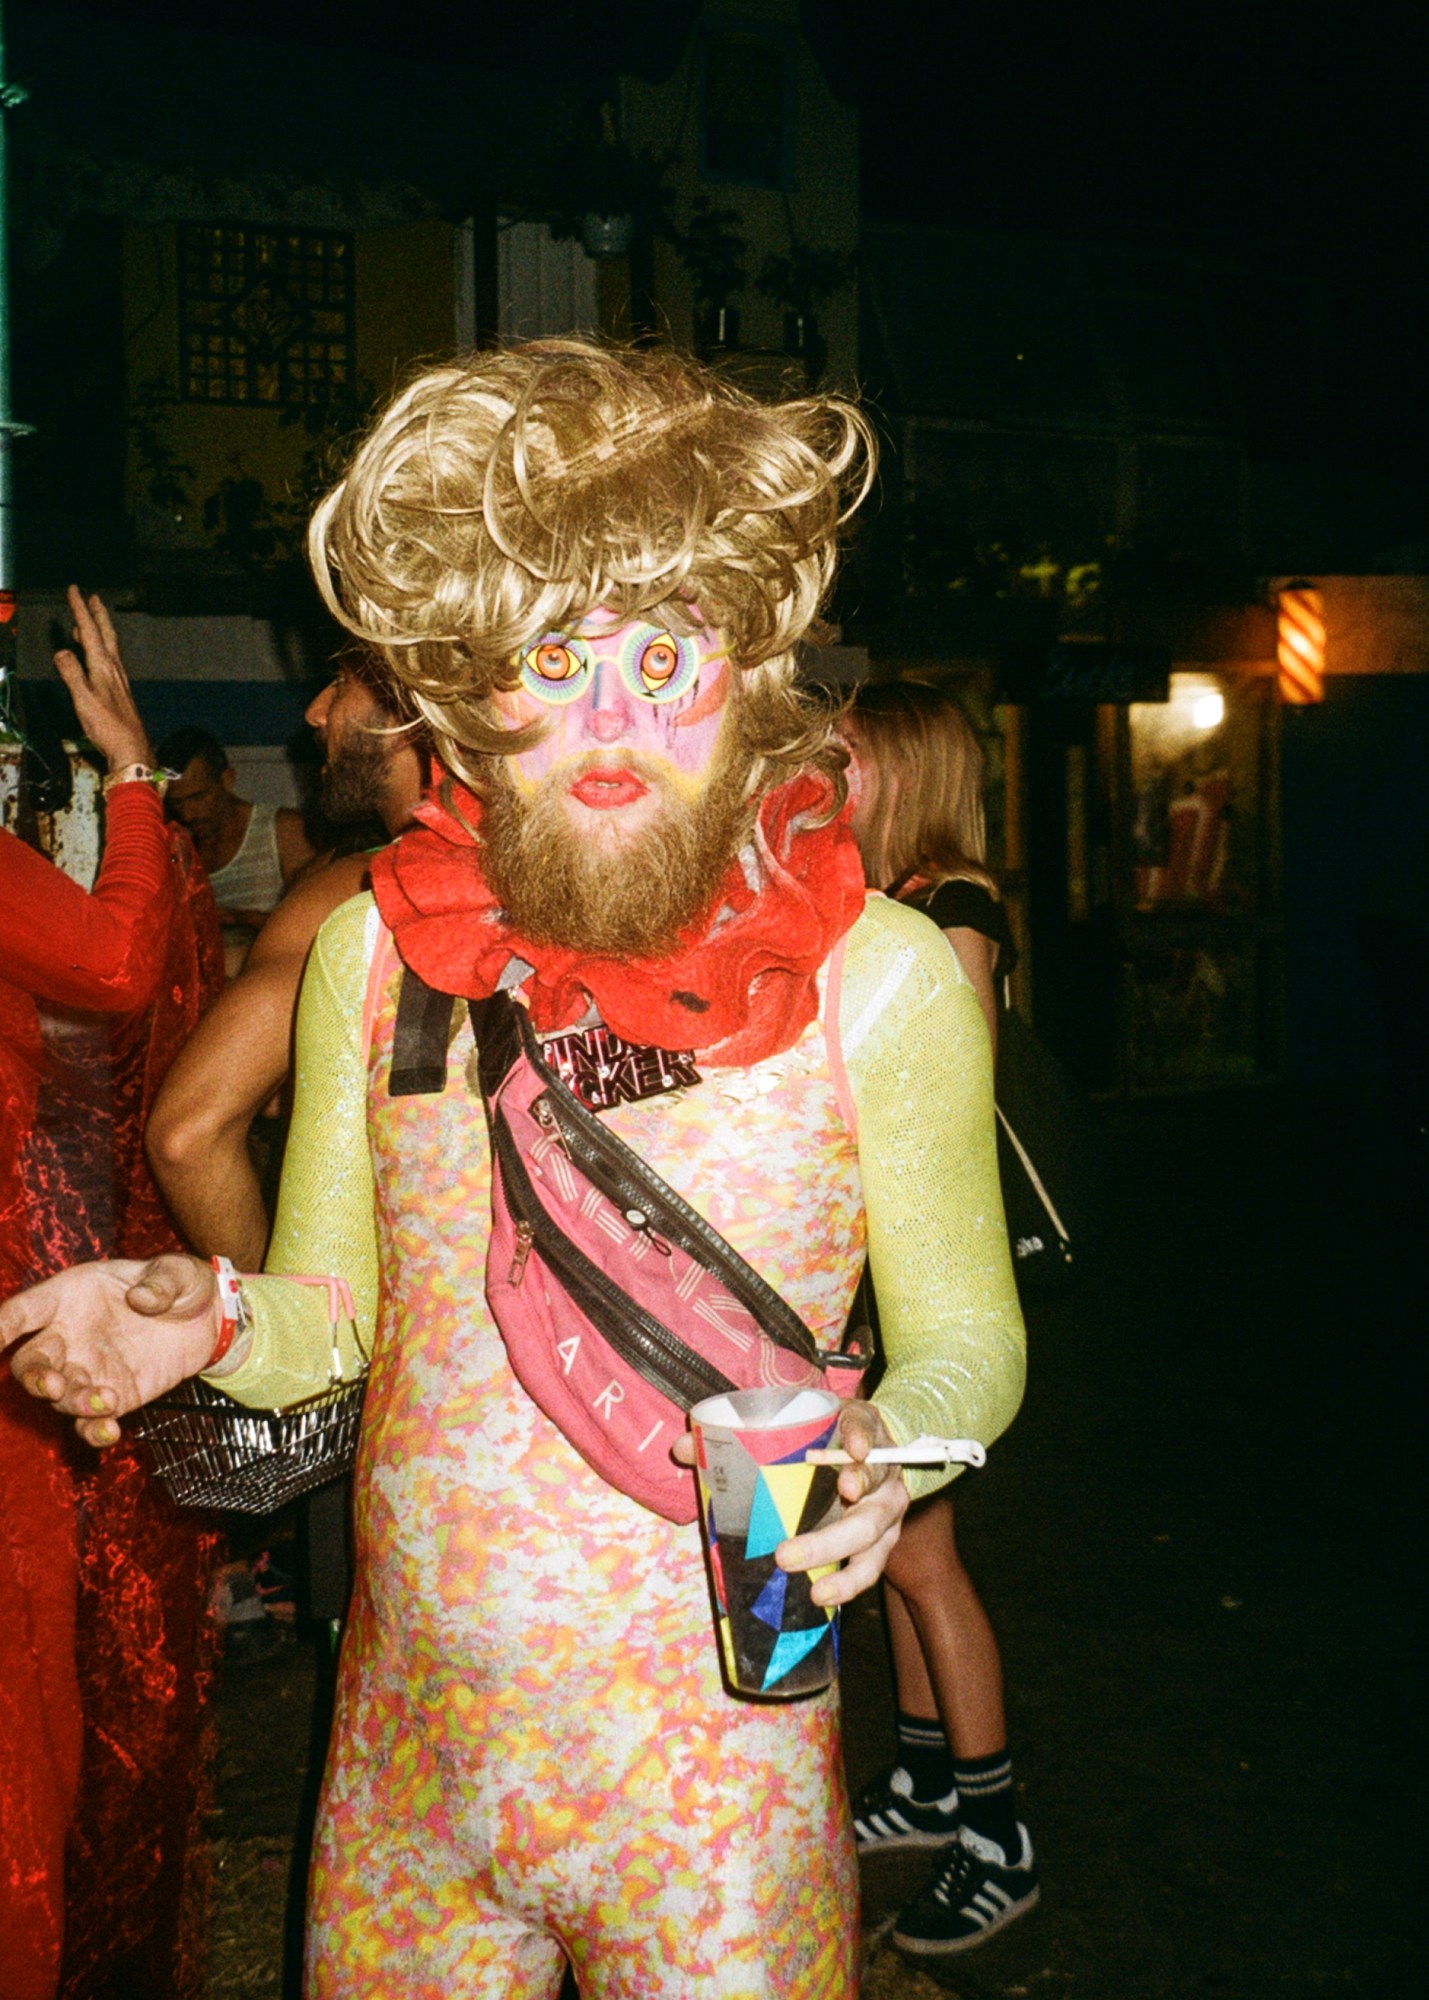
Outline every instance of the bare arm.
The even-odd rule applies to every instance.
[[[149,744],[119,652],[117,636],[107,608],[96,594],[86,600],[76,586],[70,585],[66,594],[82,659],[71,648],[61,648],[54,656],[55,666],[70,695],[82,730],[105,755],[112,772],[132,763],[148,764],[152,759]]]
[[[242,1271],[262,1268],[270,1226],[246,1140],[252,1119],[282,1083],[289,1070],[293,1020],[305,962],[316,931],[332,910],[365,887],[367,862],[360,854],[333,863],[304,880],[276,909],[257,939],[240,976],[231,982],[201,1022],[168,1073],[146,1130],[146,1145],[155,1176],[188,1239],[202,1253],[228,1255]]]
[[[293,886],[295,878],[306,865],[314,859],[316,851],[307,837],[301,814],[292,808],[279,808],[276,817],[275,831],[281,872],[285,885]]]
[[[987,1023],[994,1060],[997,1052],[997,1006],[995,976],[996,945],[984,933],[968,927],[944,929],[944,933],[976,995]]]

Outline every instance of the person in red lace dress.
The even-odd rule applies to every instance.
[[[134,1452],[91,1453],[57,1437],[5,1369],[0,1383],[0,1988],[9,2000],[94,1999],[121,1988],[162,1997],[191,1985],[197,1955],[182,1935],[186,1860],[195,1801],[197,1727],[205,1680],[204,1573],[213,1541],[202,1523],[173,1509]],[[164,1070],[222,979],[216,910],[185,836],[166,824],[147,742],[103,603],[69,592],[83,662],[68,650],[55,656],[82,730],[107,757],[105,856],[91,894],[9,832],[0,833],[0,1296],[7,1296],[85,1255],[151,1256],[179,1241],[143,1163],[142,1123]]]

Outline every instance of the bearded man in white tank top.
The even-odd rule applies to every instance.
[[[167,811],[189,832],[207,872],[223,922],[227,976],[235,976],[258,930],[297,874],[315,854],[297,810],[243,799],[236,795],[236,774],[222,745],[208,731],[189,726],[165,738],[157,753],[162,767],[177,772],[166,796]]]

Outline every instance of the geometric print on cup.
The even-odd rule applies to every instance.
[[[747,1527],[720,1534],[708,1491],[703,1496],[711,1572],[718,1602],[721,1651],[729,1680],[736,1689],[787,1698],[826,1686],[837,1666],[839,1650],[838,1608],[814,1604],[809,1586],[837,1566],[825,1566],[811,1572],[784,1572],[773,1559],[780,1542],[820,1525],[836,1501],[837,1469],[804,1463],[804,1453],[831,1438],[836,1420],[830,1420],[821,1438],[801,1437],[788,1461],[762,1464],[749,1454],[737,1485],[749,1495]]]

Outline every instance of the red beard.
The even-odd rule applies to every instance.
[[[484,806],[449,776],[418,806],[415,825],[372,861],[376,900],[403,960],[436,990],[479,999],[493,993],[514,957],[534,969],[520,987],[538,1031],[548,1033],[577,1024],[593,1004],[602,1022],[626,1039],[677,1051],[694,1047],[707,1065],[747,1065],[792,1046],[818,1011],[817,971],[863,909],[863,873],[844,813],[821,825],[810,824],[829,809],[830,782],[802,773],[760,799],[747,846],[727,867],[715,897],[663,955],[636,959],[539,941],[517,927],[483,873]]]
[[[672,950],[685,929],[710,910],[754,814],[742,795],[749,765],[722,763],[693,803],[685,802],[657,761],[622,751],[619,765],[663,801],[658,817],[623,838],[615,810],[609,827],[586,833],[571,820],[565,798],[584,773],[610,768],[610,753],[593,751],[548,777],[531,797],[517,793],[499,766],[486,797],[482,837],[484,871],[515,929],[538,943],[625,959],[654,957]]]

